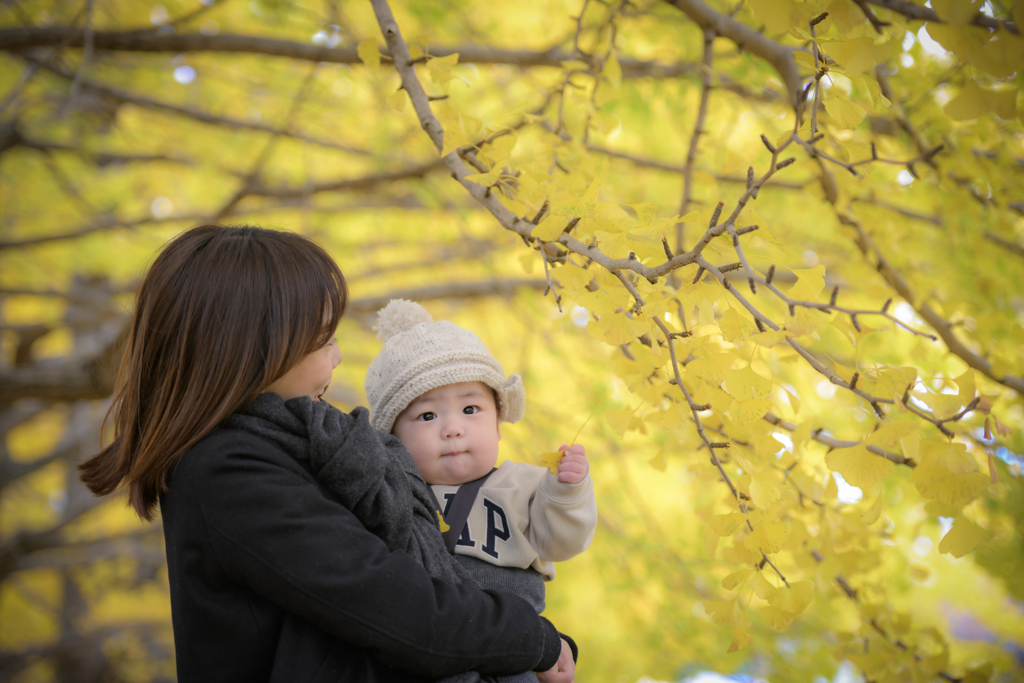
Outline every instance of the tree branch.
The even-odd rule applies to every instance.
[[[802,79],[792,55],[793,49],[776,42],[744,24],[724,14],[719,13],[699,0],[664,0],[680,10],[704,29],[713,30],[717,35],[730,39],[741,48],[748,51],[770,63],[778,72],[787,89],[790,105],[795,109],[800,108],[802,95]]]
[[[704,44],[703,58],[701,65],[701,95],[696,119],[690,140],[683,173],[684,183],[683,194],[680,205],[679,215],[684,216],[688,213],[692,197],[693,183],[693,173],[696,160],[700,137],[704,131],[704,121],[706,117],[712,86],[713,42],[716,34],[709,28],[705,27],[703,32]],[[676,241],[675,250],[677,254],[684,250],[685,230],[685,222],[677,222],[676,227]]]
[[[124,91],[104,86],[81,78],[81,86],[122,103],[127,103],[146,108],[170,112],[204,123],[237,130],[250,130],[264,132],[291,138],[318,145],[364,156],[372,156],[370,151],[326,140],[287,131],[264,124],[217,116],[198,109],[170,104]],[[23,53],[19,55],[30,62],[39,64],[61,78],[73,80],[75,76],[55,66],[46,63],[29,54]]]
[[[354,47],[331,48],[304,43],[255,36],[224,34],[209,36],[199,33],[161,33],[154,29],[117,32],[93,31],[94,49],[109,51],[172,53],[207,52],[255,54],[315,62],[357,65],[363,64]],[[505,50],[471,45],[445,47],[431,46],[430,56],[440,57],[458,53],[460,63],[503,64],[521,67],[550,66],[558,67],[573,56],[556,47],[541,51]],[[0,29],[0,50],[15,52],[58,44],[65,40],[64,46],[80,48],[85,45],[84,30],[67,27],[40,27],[34,28]],[[696,74],[699,66],[691,63],[665,64],[653,61],[622,59],[620,65],[624,78],[654,77],[659,78],[674,78]],[[722,86],[740,94],[768,101],[776,99],[766,92],[759,94],[751,93],[743,84],[731,83]],[[384,50],[383,55],[390,57],[390,51]],[[589,56],[578,57],[587,62]]]
[[[864,0],[866,3],[884,8],[904,16],[910,19],[928,22],[944,23],[933,9],[904,0]],[[1014,23],[993,18],[978,11],[972,21],[973,25],[996,30],[1004,29],[1019,36],[1019,29]]]

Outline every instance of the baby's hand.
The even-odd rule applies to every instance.
[[[589,468],[589,464],[585,452],[585,448],[581,445],[577,445],[569,446],[563,445],[558,449],[565,452],[558,464],[557,480],[563,483],[574,484],[578,484],[584,479],[588,472]]]

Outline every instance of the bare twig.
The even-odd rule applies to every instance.
[[[684,217],[689,211],[693,188],[693,173],[696,161],[699,140],[704,131],[704,123],[707,113],[712,87],[713,45],[715,34],[711,29],[705,27],[703,32],[704,44],[704,49],[701,67],[701,96],[694,128],[690,140],[683,173],[684,179],[683,195],[680,206],[679,215]],[[684,251],[685,237],[685,222],[678,222],[676,226],[676,239],[675,252],[679,253]]]

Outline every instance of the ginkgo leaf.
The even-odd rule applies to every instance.
[[[630,204],[630,208],[636,213],[638,226],[648,228],[652,227],[657,219],[657,215],[658,205],[653,203]]]
[[[792,272],[798,279],[795,285],[790,288],[788,295],[791,299],[802,301],[814,301],[824,288],[825,282],[824,278],[825,274],[825,269],[823,265],[819,265],[809,269],[797,269]]]
[[[979,527],[961,515],[955,519],[952,527],[940,541],[938,547],[939,553],[950,554],[957,558],[962,557],[973,550],[976,546],[988,540],[992,534],[988,531]]]
[[[953,394],[935,394],[923,392],[911,392],[911,395],[926,403],[938,419],[949,417],[957,413],[962,404],[959,395]]]
[[[477,183],[486,187],[494,185],[501,176],[503,172],[502,167],[496,165],[493,169],[485,173],[470,174],[465,176],[465,180]]]
[[[727,590],[732,590],[745,583],[750,576],[754,573],[754,570],[748,568],[733,573],[726,576],[722,581],[722,586]]]
[[[799,615],[786,612],[770,605],[761,607],[759,611],[768,626],[776,630],[782,630],[788,627]]]
[[[531,230],[531,236],[543,241],[554,241],[561,235],[564,229],[569,224],[569,219],[564,216],[552,214],[546,217],[536,226]]]
[[[825,43],[824,48],[828,56],[835,60],[844,72],[852,76],[856,76],[873,70],[877,64],[885,62],[889,55],[890,50],[888,45],[875,45],[873,39],[869,37],[860,37]]]
[[[875,445],[881,448],[890,449],[894,447],[900,440],[917,431],[918,425],[911,422],[902,422],[898,423],[892,423],[882,426],[867,437],[864,442],[865,445]]]
[[[564,455],[564,451],[557,451],[553,452],[545,452],[540,454],[540,463],[545,467],[553,474],[557,474],[558,464]]]
[[[731,353],[720,353],[706,352],[703,356],[687,364],[686,369],[687,374],[703,380],[713,386],[717,386],[723,381],[725,369],[733,362],[735,356]]]
[[[770,601],[770,605],[788,613],[798,615],[803,613],[813,600],[815,584],[811,579],[792,583],[787,587],[780,588]]]
[[[968,81],[958,96],[946,103],[943,109],[947,116],[959,120],[969,120],[976,119],[989,112],[994,113],[1005,121],[1016,117],[1016,102],[1018,89],[996,90],[981,87],[973,79]]]
[[[632,249],[629,239],[629,234],[624,230],[616,232],[597,230],[594,235],[603,252],[608,255],[614,258],[620,257]]]
[[[620,438],[624,437],[626,431],[631,429],[636,430],[644,429],[643,420],[638,417],[635,410],[626,410],[611,408],[606,408],[604,413],[609,425],[619,434]]]
[[[757,525],[744,541],[744,545],[748,550],[771,554],[779,552],[784,544],[789,533],[789,528],[786,523],[777,521],[763,521]]]
[[[831,470],[839,473],[850,485],[859,487],[863,489],[870,489],[892,472],[895,466],[893,462],[884,457],[870,453],[862,444],[854,447],[834,449],[825,456],[826,463]]]
[[[785,330],[786,336],[793,337],[797,337],[805,335],[811,335],[816,333],[829,321],[819,312],[803,307],[796,307],[794,311],[795,315],[786,315]]]
[[[788,338],[785,330],[768,330],[764,332],[752,335],[749,340],[766,347],[773,347]]]
[[[769,582],[766,578],[763,571],[757,571],[749,583],[759,598],[766,600],[772,599],[778,589]]]
[[[883,496],[879,495],[871,507],[863,513],[861,515],[861,520],[864,524],[869,526],[875,523],[879,519],[883,506]]]
[[[700,303],[698,307],[698,320],[701,325],[714,325],[716,322],[714,311],[713,304],[705,298]]]
[[[442,533],[446,532],[450,530],[450,526],[446,523],[440,511],[435,509],[438,518],[439,524],[439,528]]]
[[[444,144],[441,155],[444,156],[461,147],[470,145],[467,135],[463,128],[462,122],[462,118],[457,110],[449,106],[442,106],[437,110],[436,114],[444,132],[443,142]]]
[[[982,0],[932,0],[932,7],[941,20],[955,26],[965,26],[971,23],[974,17],[978,12],[982,4]]]
[[[739,343],[757,331],[754,323],[738,311],[730,307],[718,321],[718,325],[722,332],[723,338],[727,341],[735,343]]]
[[[588,270],[581,267],[577,266],[570,261],[558,268],[553,270],[552,276],[564,289],[572,291],[581,291],[590,283],[593,278],[593,274]]]
[[[825,103],[825,107],[829,114],[839,127],[846,129],[853,128],[863,121],[866,115],[866,111],[863,107],[856,103],[841,97],[836,96]]]
[[[736,612],[736,599],[724,601],[703,600],[703,604],[707,615],[714,623],[723,626],[731,626],[735,625],[737,617]]]
[[[736,652],[745,648],[754,642],[752,637],[742,626],[737,626],[734,633],[734,637],[727,651],[729,653]]]
[[[900,367],[896,368],[887,368],[878,372],[875,390],[877,394],[885,398],[891,398],[902,405],[902,397],[907,388],[913,385],[917,378],[917,369],[910,367]]]
[[[438,85],[444,86],[452,79],[452,71],[458,62],[459,57],[459,53],[453,53],[443,57],[434,57],[429,60],[426,65],[426,69],[432,82]]]
[[[740,513],[728,513],[730,514],[712,515],[707,521],[707,527],[720,536],[730,536],[744,523],[745,517]]]
[[[609,344],[619,345],[631,342],[647,332],[650,324],[641,318],[632,319],[622,314],[611,314],[603,315],[594,327],[594,335]]]
[[[765,399],[754,399],[746,401],[733,401],[728,412],[729,418],[736,424],[740,426],[745,426],[757,421],[761,418],[774,407],[772,401]]]
[[[585,218],[593,215],[597,205],[597,198],[600,190],[601,182],[600,177],[595,177],[583,194],[577,197],[560,201],[552,204],[552,211],[567,216]]]
[[[772,387],[772,379],[764,377],[755,372],[751,364],[737,370],[725,370],[724,377],[730,394],[738,400],[759,399],[765,399],[770,396]]]
[[[714,559],[716,555],[720,536],[713,532],[710,527],[706,527],[704,535],[704,550],[707,557]]]
[[[377,45],[376,39],[371,37],[363,40],[357,46],[357,53],[360,59],[368,70],[375,73],[379,71],[381,61],[381,57]]]
[[[955,473],[940,464],[933,457],[927,457],[914,470],[910,476],[910,480],[922,495],[956,507],[962,507],[982,494],[988,487],[989,477],[977,472]]]
[[[804,13],[799,5],[791,0],[748,0],[752,10],[759,21],[765,24],[769,33],[776,34],[785,32],[795,27],[806,25],[804,21]]]
[[[975,371],[969,367],[963,374],[955,378],[958,389],[958,395],[961,403],[966,406],[976,397],[976,390]]]
[[[962,443],[948,442],[940,438],[933,438],[925,441],[922,448],[928,455],[929,460],[940,465],[954,474],[978,472],[979,468],[978,464],[971,453],[967,451],[966,445]]]
[[[770,472],[755,472],[751,474],[751,479],[749,487],[752,501],[756,507],[762,510],[766,509],[773,503],[781,498],[781,492],[779,488],[770,478]]]
[[[601,317],[615,315],[615,311],[621,307],[621,302],[616,298],[610,295],[608,291],[602,288],[592,292],[589,291],[581,293],[578,299],[578,303],[594,315]],[[593,276],[597,277],[599,272],[592,272]]]

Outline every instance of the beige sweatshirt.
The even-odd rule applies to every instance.
[[[478,493],[461,536],[456,546],[456,554],[468,555],[499,566],[525,568],[532,567],[549,581],[555,577],[554,562],[566,560],[580,553],[588,547],[593,537],[597,520],[597,511],[593,485],[589,475],[577,485],[561,483],[546,468],[506,460],[486,481]],[[433,490],[446,514],[459,486],[433,485]]]

